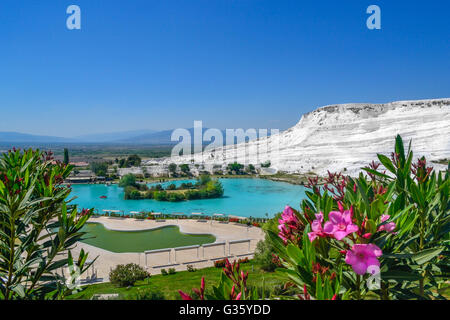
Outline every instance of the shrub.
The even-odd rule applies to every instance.
[[[91,264],[85,263],[87,256],[83,249],[78,256],[73,259],[70,250],[86,235],[81,230],[91,215],[93,210],[80,210],[70,202],[69,196],[72,189],[62,183],[69,176],[73,167],[54,160],[53,153],[30,150],[18,150],[14,149],[0,155],[0,296],[0,300],[35,299],[59,299],[71,293],[75,286],[73,282],[66,285],[66,279],[58,274],[61,268],[80,271],[82,275]]]
[[[167,200],[167,192],[165,191],[154,191],[153,198],[158,201],[163,201]]]
[[[250,261],[248,257],[244,257],[246,258],[240,258],[238,259],[238,263],[241,264],[249,263]]]
[[[167,190],[175,190],[176,189],[176,185],[172,183],[173,184],[170,184],[167,188]]]
[[[168,193],[167,196],[166,200],[172,202],[177,202],[186,200],[186,199],[184,195],[180,193]]]
[[[226,259],[220,259],[222,260],[218,260],[214,261],[214,267],[218,268],[222,268],[225,267],[226,261]]]
[[[274,249],[269,240],[267,236],[266,236],[264,241],[258,241],[254,256],[254,262],[259,265],[262,270],[269,272],[274,272],[277,267],[273,260],[273,255]]]
[[[163,276],[167,276],[168,274],[167,270],[165,269],[161,269],[161,273]]]
[[[115,284],[121,287],[133,286],[137,281],[146,279],[146,278],[150,277],[150,274],[137,264],[131,263],[124,265],[119,265],[114,269],[110,271],[109,278],[111,283]]]
[[[233,172],[238,175],[242,174],[243,173],[242,170],[244,167],[245,166],[239,163],[235,162],[233,163],[228,164],[227,169],[230,173],[234,173]]]
[[[267,162],[261,163],[261,167],[265,168],[269,168],[271,165],[271,164],[270,160],[265,161]]]
[[[198,270],[192,266],[194,265],[187,265],[187,271],[190,272],[194,272]]]
[[[176,272],[175,268],[169,268],[168,270],[168,274],[171,275],[175,274]]]

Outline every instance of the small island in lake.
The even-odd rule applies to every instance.
[[[201,175],[195,183],[181,183],[178,187],[174,184],[171,184],[165,188],[160,184],[149,187],[145,184],[138,184],[134,175],[129,174],[122,177],[119,183],[119,186],[124,188],[125,197],[123,199],[128,200],[153,199],[159,201],[165,201],[176,202],[188,200],[205,199],[219,198],[223,196],[224,192],[223,186],[219,180],[213,179],[208,175]]]

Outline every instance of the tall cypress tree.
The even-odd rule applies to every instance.
[[[64,164],[68,165],[69,163],[69,152],[67,148],[64,148]]]

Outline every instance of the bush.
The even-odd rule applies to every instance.
[[[186,200],[185,196],[183,194],[179,193],[169,193],[168,192],[166,201],[167,200],[171,202],[178,202]]]
[[[158,201],[163,201],[167,200],[167,193],[164,191],[155,191],[153,195],[153,198]]]
[[[175,274],[176,272],[175,268],[169,268],[168,270],[168,274],[171,275]]]
[[[169,273],[165,270],[167,269],[161,269],[161,273],[163,276],[167,276],[168,274]]]
[[[198,270],[192,266],[194,265],[187,265],[187,271],[190,272],[194,272]]]
[[[167,190],[176,190],[176,185],[172,183],[173,184],[170,184],[167,188]]]
[[[222,260],[218,260],[214,261],[214,267],[218,268],[222,268],[225,267],[226,261],[226,259],[220,259]]]
[[[132,263],[124,265],[119,265],[114,269],[110,272],[109,277],[111,283],[115,284],[121,287],[133,286],[136,281],[143,280],[151,276],[150,274],[137,264]]]
[[[241,264],[249,263],[250,261],[248,257],[244,257],[246,258],[240,258],[238,259],[238,263]]]
[[[271,164],[270,160],[267,160],[267,161],[261,164],[261,167],[265,168],[269,168],[271,165]]]
[[[87,254],[81,249],[79,256],[72,256],[70,251],[85,235],[82,228],[92,214],[92,210],[84,209],[80,210],[70,202],[70,187],[64,184],[64,180],[68,178],[73,167],[55,160],[51,152],[43,152],[30,150],[18,150],[14,148],[0,155],[0,300],[14,300],[23,299],[30,300],[61,299],[72,292],[74,282],[66,283],[56,271],[61,268],[74,270],[75,263],[82,276],[91,264],[86,262]]]
[[[267,234],[264,241],[259,241],[257,244],[256,251],[255,249],[254,259],[255,263],[259,265],[262,270],[269,272],[273,272],[277,267],[278,266],[274,263],[273,258],[272,252],[274,252],[274,249],[269,240]]]

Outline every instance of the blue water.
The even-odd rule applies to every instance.
[[[166,213],[179,212],[189,214],[193,212],[202,212],[206,214],[220,213],[224,214],[251,217],[273,217],[276,213],[281,212],[286,204],[298,209],[301,200],[305,197],[303,186],[261,179],[220,179],[225,191],[223,198],[197,200],[178,202],[164,202],[152,200],[124,200],[123,189],[115,185],[108,186],[104,185],[73,185],[72,196],[78,197],[73,201],[82,208],[95,208],[101,214],[103,209],[118,210],[123,210],[125,215],[133,211],[152,211]],[[192,180],[182,180],[163,183],[164,187],[172,183],[178,185],[184,182],[192,182]],[[103,195],[107,196],[107,199],[99,199]]]

